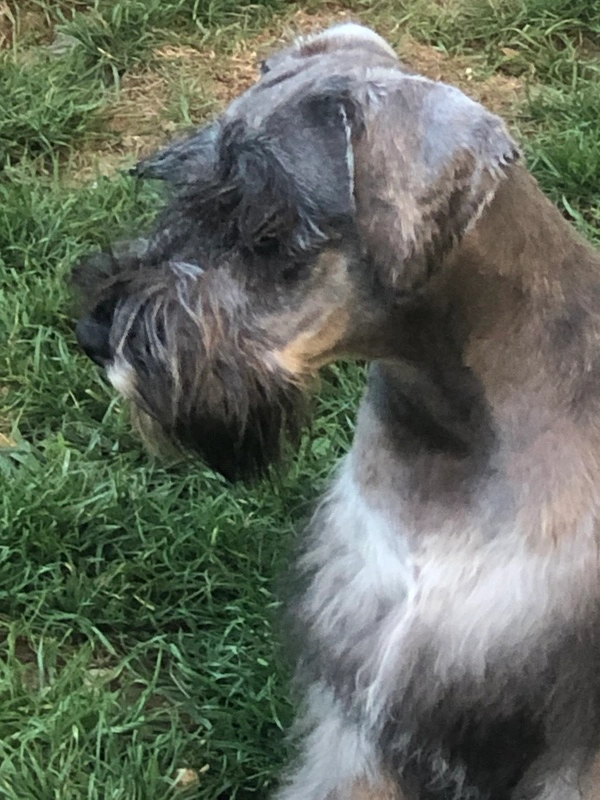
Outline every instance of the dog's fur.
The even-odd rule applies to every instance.
[[[571,800],[594,797],[593,761],[600,733],[600,258],[564,220],[520,162],[518,150],[502,122],[456,89],[410,73],[376,33],[347,24],[295,44],[264,62],[262,78],[209,126],[137,166],[137,175],[169,180],[173,195],[148,239],[87,260],[75,273],[88,305],[77,330],[83,346],[151,422],[152,430],[199,452],[214,467],[233,479],[261,472],[280,455],[283,434],[300,430],[304,384],[322,365],[342,356],[373,361],[353,445],[310,525],[295,567],[297,586],[288,610],[298,677],[306,699],[300,759],[278,795],[279,800],[452,800]]]

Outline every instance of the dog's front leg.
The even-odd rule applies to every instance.
[[[326,687],[315,685],[309,690],[306,715],[299,722],[302,738],[298,762],[274,800],[405,800],[402,794],[383,773],[376,744],[368,725],[348,716]]]

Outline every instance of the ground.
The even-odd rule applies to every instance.
[[[507,118],[542,186],[587,236],[599,239],[600,207],[596,178],[600,172],[600,11],[588,0],[394,0],[290,3],[280,0],[252,4],[238,0],[0,0],[0,477],[0,799],[153,800],[180,797],[222,800],[266,796],[288,754],[282,734],[292,716],[286,669],[276,646],[276,580],[296,531],[352,435],[353,417],[364,377],[360,365],[330,369],[324,377],[311,430],[287,471],[274,483],[234,489],[196,463],[169,466],[151,460],[129,428],[126,411],[76,347],[66,275],[80,255],[144,222],[158,201],[152,189],[136,186],[124,172],[140,155],[206,119],[254,80],[256,59],[290,37],[348,16],[365,21],[387,36],[408,64],[433,78],[453,82]]]

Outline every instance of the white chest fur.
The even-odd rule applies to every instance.
[[[509,654],[514,659],[543,661],[543,646],[562,628],[585,616],[598,593],[599,556],[595,524],[591,515],[572,534],[544,549],[531,547],[532,538],[516,530],[499,531],[495,537],[486,539],[474,524],[457,526],[451,522],[437,531],[410,531],[398,511],[388,513],[369,505],[352,473],[352,454],[343,463],[339,475],[315,517],[312,543],[301,564],[312,576],[309,592],[305,592],[302,609],[313,631],[335,657],[349,664],[358,691],[364,692],[364,705],[377,716],[393,694],[396,699],[421,666],[424,649],[429,655],[428,668],[435,669],[435,683],[441,686],[467,676],[470,682],[483,682],[490,663]]]

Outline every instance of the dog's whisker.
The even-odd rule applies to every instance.
[[[194,280],[204,273],[204,269],[198,265],[193,263],[180,261],[170,262],[170,267],[180,274]]]

